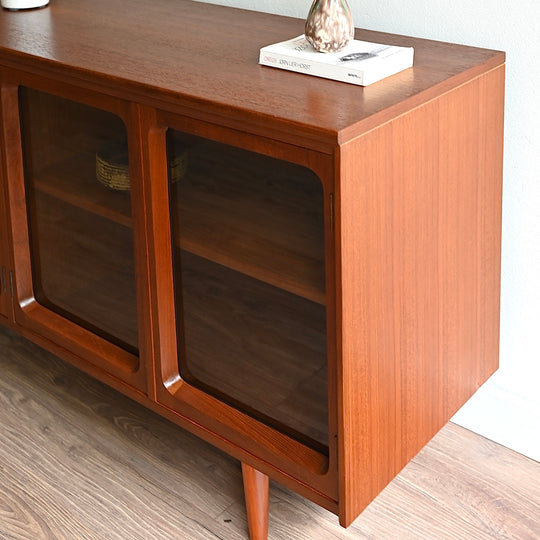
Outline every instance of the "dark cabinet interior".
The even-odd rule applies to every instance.
[[[242,149],[169,130],[167,143],[169,164],[175,159],[174,152],[186,152],[185,173],[174,179],[170,168],[169,191],[180,374],[185,380],[282,431],[323,449],[328,446],[328,416],[324,217],[323,189],[319,179],[310,169]]]
[[[127,144],[126,128],[120,118],[108,112],[26,88],[20,88],[21,127],[29,233],[31,242],[31,264],[35,298],[40,304],[135,354],[138,349],[136,296],[130,197],[129,190],[120,191],[104,187],[96,177],[96,157],[102,149],[120,140]]]

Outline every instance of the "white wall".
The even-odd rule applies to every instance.
[[[504,188],[501,336],[501,368],[456,416],[453,421],[540,461],[540,107],[538,95],[540,84],[540,2],[536,0],[505,1],[479,0],[454,0],[450,2],[427,0],[348,0],[357,27],[503,50],[507,52],[507,69]],[[312,0],[210,0],[214,3],[305,18]]]

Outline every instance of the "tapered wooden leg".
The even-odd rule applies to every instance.
[[[242,468],[247,514],[249,531],[251,540],[267,540],[268,531],[269,493],[269,477],[248,465],[242,463]]]

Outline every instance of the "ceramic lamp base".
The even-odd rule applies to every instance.
[[[1,0],[0,4],[3,8],[11,10],[17,10],[37,8],[47,6],[50,0]]]

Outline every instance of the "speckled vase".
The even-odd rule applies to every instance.
[[[344,48],[354,37],[354,25],[353,18],[346,0],[314,0],[306,20],[305,31],[306,38],[309,42],[317,51],[324,52],[337,52]]]

